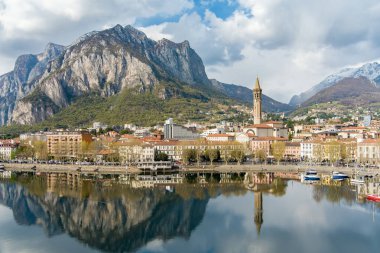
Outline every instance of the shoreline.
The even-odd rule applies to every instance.
[[[367,168],[365,169],[360,169],[349,167],[316,166],[294,165],[260,165],[245,164],[241,165],[210,165],[198,167],[196,166],[185,166],[177,171],[180,173],[228,173],[251,172],[273,172],[296,173],[301,173],[308,169],[312,168],[319,173],[331,173],[334,171],[339,171],[347,174],[351,176],[356,173],[362,174],[373,175],[380,174],[380,170]],[[142,172],[138,168],[134,167],[118,166],[86,165],[38,164],[9,164],[5,163],[4,166],[6,170],[13,172],[24,172],[55,173],[71,173],[75,172],[85,174],[111,174],[115,175],[132,174],[138,174]]]

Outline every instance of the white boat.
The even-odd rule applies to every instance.
[[[302,173],[301,176],[301,181],[318,181],[320,180],[320,176],[317,175],[317,171],[315,170],[309,170],[305,171],[305,173]]]
[[[349,176],[341,172],[333,172],[332,177],[333,180],[336,180],[341,181],[345,179],[349,178]]]

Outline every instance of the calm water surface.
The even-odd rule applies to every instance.
[[[38,177],[24,177],[0,182],[0,253],[18,252],[229,252],[380,252],[380,206],[357,196],[358,192],[379,190],[379,184],[366,185],[358,188],[345,183],[341,186],[321,185],[304,185],[297,181],[290,181],[275,179],[268,184],[257,184],[249,191],[244,183],[224,184],[180,184],[168,189],[157,187],[153,189],[138,189],[109,180],[93,181],[53,179],[42,176]]]

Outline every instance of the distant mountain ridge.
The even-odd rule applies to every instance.
[[[304,107],[309,106],[314,104],[330,102],[332,101],[339,102],[344,105],[349,106],[355,106],[368,105],[372,103],[380,103],[380,88],[374,83],[365,77],[360,76],[356,78],[348,77],[343,79],[339,81],[335,84],[327,88],[320,91],[313,96],[307,100],[301,105]]]
[[[361,66],[357,68],[346,68],[336,73],[331,75],[326,78],[321,82],[305,92],[298,95],[293,96],[290,101],[289,104],[293,106],[301,105],[310,98],[319,92],[334,85],[343,79],[351,77],[352,78],[364,77],[373,82],[376,86],[380,86],[380,64],[377,62],[371,62],[373,63],[368,63]]]
[[[220,82],[215,79],[210,79],[212,85],[224,94],[231,98],[247,103],[252,104],[253,102],[253,91],[246,87],[233,84],[228,84]],[[286,112],[290,111],[294,108],[287,104],[279,102],[263,94],[262,97],[262,101],[263,111],[268,112]]]

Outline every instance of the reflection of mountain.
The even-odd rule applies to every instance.
[[[58,196],[53,193],[33,194],[24,187],[16,184],[0,184],[0,203],[12,208],[16,222],[25,225],[41,225],[49,236],[64,233],[76,238],[92,247],[105,251],[120,252],[134,251],[154,239],[167,239],[177,236],[189,237],[192,230],[201,222],[209,199],[183,199],[178,195],[157,190],[137,190],[125,189],[115,198],[99,198],[95,200],[88,198]]]

